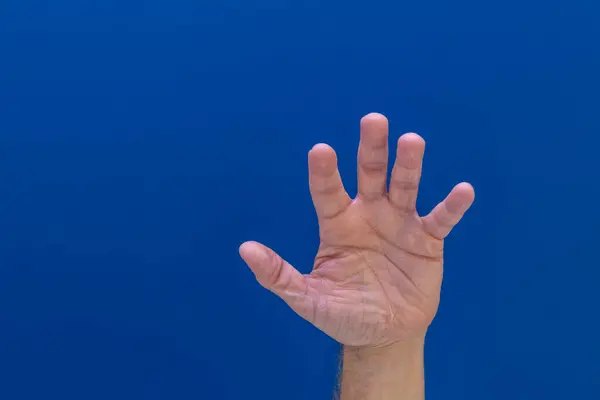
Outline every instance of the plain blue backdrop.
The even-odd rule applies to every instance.
[[[600,353],[598,320],[600,164],[598,157],[600,70],[600,3],[594,0],[552,1],[335,1],[75,0],[33,1],[1,0],[0,5],[0,399],[162,399],[330,399],[336,379],[339,347],[260,287],[237,255],[237,246],[245,240],[265,241],[304,272],[309,272],[318,241],[316,222],[307,189],[306,152],[318,141],[335,146],[349,191],[355,192],[355,160],[359,117],[374,110],[389,116],[393,142],[404,131],[417,131],[429,142],[418,210],[425,213],[462,179],[472,182],[478,192],[475,206],[447,242],[446,273],[441,310],[428,335],[426,354],[428,399],[600,399]]]

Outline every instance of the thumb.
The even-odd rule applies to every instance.
[[[284,301],[288,302],[298,298],[306,293],[306,284],[305,277],[297,270],[271,249],[259,243],[250,241],[243,243],[239,249],[240,255],[255,275],[257,280],[262,286],[280,296]]]

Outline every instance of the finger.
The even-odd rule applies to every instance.
[[[426,216],[422,219],[424,224],[425,230],[434,237],[441,239],[445,238],[456,224],[460,221],[465,212],[469,209],[474,200],[475,195],[473,187],[469,184],[464,182],[455,186],[446,198],[440,203]]]
[[[390,202],[395,208],[404,213],[409,214],[416,212],[416,204],[419,182],[421,177],[422,163],[425,147],[425,141],[418,135],[414,133],[408,133],[401,136],[398,140],[396,157],[391,176],[388,195]]]
[[[386,192],[386,184],[388,153],[388,121],[385,116],[375,113],[371,113],[361,119],[360,142],[358,152],[358,194],[360,198],[367,201],[376,200],[384,196]]]
[[[302,274],[271,249],[259,243],[250,241],[242,244],[239,249],[240,255],[255,275],[256,279],[262,286],[276,294],[281,298],[293,309],[299,313],[304,312],[307,306],[306,302],[310,300],[307,295],[307,281]]]
[[[308,157],[309,167],[309,180],[310,190],[314,205],[319,219],[323,219],[332,218],[340,214],[347,208],[351,201],[343,186],[337,164],[337,157],[335,151],[329,146],[325,144],[317,144],[311,150]]]

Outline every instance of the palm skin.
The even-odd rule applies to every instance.
[[[425,143],[417,134],[405,134],[398,140],[396,157],[388,190],[386,183],[388,155],[388,120],[380,114],[369,114],[361,119],[361,133],[358,155],[358,195],[352,200],[345,191],[338,171],[336,154],[332,148],[324,144],[317,144],[309,153],[309,176],[310,190],[318,217],[321,242],[311,274],[303,275],[272,250],[257,242],[246,242],[240,248],[240,254],[254,273],[259,283],[279,296],[297,313],[340,343],[350,346],[383,346],[424,335],[438,309],[443,268],[443,240],[474,201],[474,189],[467,183],[458,184],[426,217],[419,217],[416,211],[416,201]]]

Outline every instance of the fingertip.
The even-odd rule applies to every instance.
[[[361,118],[361,124],[374,122],[377,123],[388,123],[388,120],[383,114],[375,112],[372,112],[367,114]]]
[[[416,147],[420,147],[424,148],[426,143],[423,137],[422,137],[418,134],[413,132],[409,132],[400,136],[397,143],[399,147],[407,145]]]
[[[253,242],[247,241],[245,242],[244,242],[239,246],[238,251],[241,257],[243,258],[244,256],[248,251],[248,247],[252,245],[250,244]]]
[[[333,148],[329,145],[325,143],[318,143],[313,146],[309,152],[310,153],[322,154],[323,153],[329,153],[334,152]]]
[[[473,203],[475,198],[475,192],[473,186],[469,183],[465,182],[461,182],[454,187],[447,201],[446,207],[449,211],[454,212],[463,213],[467,211]]]
[[[419,135],[415,133],[405,133],[398,138],[397,143],[397,147],[396,162],[400,167],[414,170],[421,167],[425,150],[425,140]]]
[[[388,132],[389,124],[387,118],[381,114],[375,113],[370,113],[363,117],[360,122],[360,134],[361,140],[371,148],[380,149],[387,147],[388,141]]]
[[[239,249],[239,253],[242,258],[249,265],[254,263],[260,259],[262,251],[261,250],[261,246],[259,243],[252,241],[246,241],[240,245]]]
[[[475,197],[475,191],[473,187],[470,183],[466,182],[462,182],[458,184],[457,184],[455,188],[457,191],[467,198],[471,199],[471,201],[473,201]]]
[[[324,143],[318,143],[312,147],[308,154],[309,166],[316,167],[331,167],[337,165],[337,155],[332,147]]]

